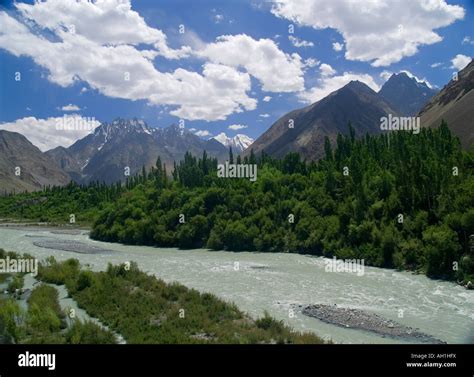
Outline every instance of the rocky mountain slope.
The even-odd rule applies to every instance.
[[[452,80],[435,96],[423,108],[418,115],[420,118],[421,127],[438,127],[443,119],[447,122],[448,126],[461,140],[463,147],[468,148],[473,144],[474,140],[474,64],[474,60],[470,60],[472,61],[462,70],[458,74],[458,80]]]
[[[285,115],[277,121],[248,148],[244,155],[252,149],[258,154],[263,150],[274,157],[282,157],[290,152],[298,152],[305,158],[312,160],[320,158],[324,152],[324,139],[326,135],[333,143],[339,133],[347,134],[348,130],[348,125],[350,121],[356,132],[356,136],[361,136],[367,133],[380,133],[380,118],[389,114],[396,116],[401,114],[395,109],[381,96],[366,85],[358,81],[353,81],[319,101],[302,109],[295,110]]]
[[[42,152],[22,135],[15,132],[0,130],[0,186],[1,194],[13,192],[30,191],[38,190],[47,185],[66,185],[70,180],[69,176],[61,169],[55,163],[52,158]]]
[[[437,90],[431,88],[424,82],[419,82],[415,77],[409,77],[407,73],[402,72],[397,74],[393,74],[382,87],[379,93],[390,105],[401,112],[404,116],[415,116],[420,110],[437,92]]]

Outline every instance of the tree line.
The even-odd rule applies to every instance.
[[[155,167],[128,179],[125,184],[110,187],[98,184],[86,187],[72,185],[42,193],[27,194],[0,199],[0,216],[14,213],[19,201],[26,202],[24,212],[31,216],[61,217],[75,209],[81,220],[92,223],[91,237],[100,240],[130,244],[188,248],[208,248],[218,250],[303,253],[331,257],[364,259],[367,265],[420,271],[434,278],[474,281],[474,254],[470,236],[474,234],[474,150],[463,151],[457,138],[452,135],[445,121],[436,129],[424,129],[417,135],[401,131],[355,138],[354,129],[349,125],[348,135],[338,135],[334,145],[326,138],[324,145],[325,156],[320,161],[305,161],[296,153],[290,153],[283,158],[276,159],[263,153],[257,156],[252,152],[244,158],[229,153],[229,162],[258,164],[258,178],[255,183],[245,179],[217,178],[217,160],[204,153],[199,158],[188,153],[169,173],[159,157]],[[42,203],[27,204],[42,195],[48,197]]]

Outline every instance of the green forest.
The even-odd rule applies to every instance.
[[[189,154],[168,173],[159,158],[155,167],[128,180],[126,184],[107,187],[96,183],[86,187],[71,185],[65,188],[48,189],[40,193],[9,196],[0,199],[0,217],[12,217],[21,210],[21,218],[49,221],[67,221],[70,213],[75,213],[79,222],[92,224],[91,237],[103,241],[182,248],[207,248],[217,250],[302,253],[331,257],[364,259],[367,265],[419,271],[430,277],[474,282],[474,253],[470,236],[474,234],[474,150],[463,151],[458,140],[444,123],[437,129],[423,129],[417,136],[403,131],[357,138],[350,124],[348,135],[339,135],[333,146],[327,138],[324,145],[325,157],[316,162],[303,161],[297,153],[291,153],[278,160],[264,154],[242,158],[229,153],[229,163],[258,164],[258,178],[255,183],[245,179],[217,178],[217,160],[208,157],[205,152],[199,158]]]

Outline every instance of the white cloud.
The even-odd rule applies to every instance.
[[[284,53],[273,40],[264,38],[257,40],[245,34],[219,36],[215,42],[206,44],[190,29],[180,41],[186,44],[174,49],[168,45],[167,37],[161,30],[149,26],[140,14],[133,10],[129,0],[90,1],[63,0],[59,1],[36,2],[32,4],[14,3],[20,14],[16,19],[5,12],[0,12],[0,47],[17,56],[27,56],[44,69],[48,80],[65,88],[81,81],[85,84],[80,93],[93,89],[108,97],[132,100],[145,100],[150,105],[170,105],[170,114],[189,120],[224,120],[231,114],[256,109],[257,100],[250,97],[251,83],[250,74],[260,82],[263,90],[270,92],[296,92],[304,90],[304,69],[320,63],[311,58],[303,62],[300,55]],[[162,73],[154,60],[158,55],[170,59],[180,59],[197,56],[205,59],[199,73],[180,68]]]
[[[217,9],[216,8],[212,8],[214,9],[211,9],[212,15],[211,15],[213,20],[215,24],[217,24],[221,23],[224,19],[225,18],[223,14],[219,14]],[[233,23],[231,21],[230,19],[229,23]]]
[[[308,68],[312,68],[320,64],[320,61],[316,59],[313,58],[309,58],[304,60],[304,66]]]
[[[60,146],[68,147],[78,140],[84,137],[93,131],[101,123],[96,120],[82,117],[78,115],[66,115],[62,117],[52,117],[45,119],[38,119],[34,117],[27,117],[19,119],[13,122],[4,123],[0,124],[0,129],[21,133],[32,143],[41,150],[44,151]]]
[[[332,44],[333,50],[337,52],[342,51],[342,50],[344,46],[344,45],[338,42],[335,42]]]
[[[203,138],[206,137],[210,137],[213,135],[207,130],[198,130],[200,131],[196,131],[195,134],[196,135]]]
[[[236,68],[243,67],[249,74],[253,76],[261,82],[263,90],[270,92],[292,92],[304,89],[303,66],[300,55],[296,54],[289,55],[280,50],[273,40],[269,39],[262,39],[256,40],[249,36],[244,34],[237,35],[226,35],[218,37],[215,42],[207,45],[202,49],[196,52],[197,55],[210,60],[211,62],[223,64]]]
[[[292,44],[294,46],[298,48],[304,47],[302,48],[310,47],[314,47],[314,43],[313,42],[300,39],[291,35],[287,37],[288,38]]]
[[[466,67],[470,62],[471,62],[472,58],[461,54],[457,54],[451,61],[452,63],[452,67],[450,67],[456,69],[459,71]]]
[[[270,117],[270,114],[265,113],[263,114],[258,115],[263,118],[267,118]]]
[[[474,40],[472,40],[470,36],[465,36],[462,41],[463,46],[465,44],[472,44],[470,45],[474,44]]]
[[[366,74],[357,74],[348,72],[344,72],[344,74],[339,76],[325,77],[318,80],[318,84],[314,87],[298,94],[298,96],[303,103],[313,103],[318,101],[352,81],[359,81],[364,83],[377,92],[379,91],[380,87],[370,75]]]
[[[69,105],[62,106],[61,109],[63,111],[80,111],[80,109],[77,105],[71,104],[67,104]]]
[[[388,80],[393,74],[393,72],[390,72],[386,70],[385,70],[380,73],[380,77],[382,78],[384,82]]]
[[[419,0],[403,1],[375,0],[361,3],[350,0],[273,0],[272,13],[281,18],[287,19],[300,25],[308,26],[317,29],[334,28],[340,32],[344,38],[346,50],[345,59],[371,62],[373,66],[386,66],[399,61],[403,58],[418,53],[418,46],[434,44],[441,41],[442,37],[433,30],[447,26],[464,17],[465,11],[461,6],[447,4],[445,0]]]
[[[247,128],[249,126],[238,124],[232,124],[234,125],[229,125],[228,128],[229,129],[236,131],[238,130]]]
[[[337,72],[328,64],[324,63],[320,65],[321,76],[326,77],[332,76]]]
[[[432,64],[431,63],[431,68],[436,68],[442,66],[443,63],[439,62],[437,62]]]
[[[269,101],[273,98],[270,96],[265,96],[263,99],[264,102],[271,102]]]
[[[161,30],[149,27],[141,16],[131,8],[130,0],[113,0],[92,2],[88,1],[63,0],[59,1],[38,2],[33,5],[19,3],[15,5],[26,19],[30,19],[43,28],[47,28],[56,32],[65,28],[81,35],[89,40],[99,44],[105,44],[117,46],[125,44],[132,45],[137,45],[141,43],[152,45],[157,49],[156,53],[170,59],[175,59],[190,55],[190,47],[185,46],[177,50],[171,49],[167,44],[167,37]]]
[[[157,70],[150,59],[150,54],[146,54],[129,44],[115,44],[122,40],[135,41],[137,30],[130,34],[111,36],[111,42],[102,44],[94,40],[95,34],[89,39],[89,30],[82,36],[81,20],[77,21],[75,33],[65,31],[60,28],[54,30],[58,41],[53,42],[41,36],[33,35],[27,27],[4,12],[0,12],[0,23],[3,27],[0,33],[0,47],[17,56],[29,56],[39,65],[48,71],[48,80],[60,86],[67,87],[79,80],[87,82],[90,87],[110,97],[134,100],[145,99],[151,104],[176,106],[169,114],[190,120],[224,120],[228,115],[245,110],[252,110],[256,108],[257,101],[246,94],[251,88],[250,76],[244,72],[239,72],[235,68],[219,64],[205,63],[202,68],[202,74],[179,68],[172,72],[163,73]],[[100,37],[102,42],[109,31],[105,21],[104,35]],[[46,22],[40,13],[39,24]],[[120,30],[124,29],[122,25],[117,25]],[[88,18],[86,14],[79,15],[84,18]],[[65,20],[72,21],[68,15]],[[35,3],[34,7],[44,3]]]

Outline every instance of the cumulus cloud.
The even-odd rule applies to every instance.
[[[269,101],[273,98],[270,96],[265,96],[263,99],[264,102],[271,102]]]
[[[196,135],[203,138],[206,137],[210,137],[213,135],[207,130],[198,130],[200,131],[196,131],[195,134]]]
[[[304,47],[302,48],[309,47],[314,47],[314,43],[313,42],[300,39],[291,35],[287,37],[288,38],[292,44],[294,46],[298,48]]]
[[[451,68],[457,69],[459,71],[466,67],[470,62],[471,62],[472,58],[461,54],[458,54],[451,60],[452,66]]]
[[[63,111],[79,111],[80,109],[81,108],[76,105],[72,104],[67,104],[69,105],[62,106],[61,109]]]
[[[270,117],[270,114],[266,113],[258,115],[263,118],[267,118]]]
[[[325,77],[333,76],[336,72],[329,64],[324,63],[320,65],[320,71],[322,76]]]
[[[473,45],[474,44],[474,40],[472,40],[470,36],[465,36],[462,41],[463,46],[465,44],[469,44]]]
[[[333,50],[337,52],[342,51],[342,50],[344,46],[344,45],[338,42],[335,42],[332,44]]]
[[[215,14],[213,17],[215,23],[218,24],[222,22],[224,20],[224,16],[221,14]]]
[[[299,93],[298,98],[305,103],[313,103],[318,101],[352,81],[359,81],[364,83],[377,92],[378,92],[380,88],[373,78],[373,77],[367,74],[359,74],[347,72],[344,72],[343,75],[327,77],[323,77],[319,79],[317,85],[310,89]]]
[[[171,48],[166,36],[161,30],[149,26],[140,14],[133,10],[130,0],[88,1],[65,0],[38,2],[32,4],[14,3],[18,11],[14,17],[5,12],[0,12],[0,47],[17,56],[27,56],[44,69],[48,80],[63,87],[68,87],[79,81],[87,83],[87,87],[96,90],[106,96],[131,100],[144,100],[151,105],[170,105],[170,114],[189,120],[224,120],[231,114],[256,108],[257,101],[248,95],[251,89],[251,76],[255,77],[261,84],[263,90],[270,92],[296,92],[304,90],[304,71],[306,67],[315,64],[314,60],[303,61],[297,53],[288,54],[281,50],[273,40],[264,38],[257,40],[245,34],[220,36],[212,43],[204,43],[190,30],[182,40],[187,45]],[[163,72],[154,63],[157,56],[173,59],[199,57],[204,60],[200,70],[179,69]]]
[[[292,92],[304,89],[303,66],[301,58],[298,54],[289,55],[280,50],[274,41],[270,39],[262,39],[256,40],[245,34],[239,34],[237,35],[226,35],[218,37],[214,43],[210,43],[200,50],[196,52],[196,55],[206,58],[213,62],[236,68],[242,67],[251,75],[261,82],[263,90],[270,92]]]
[[[33,5],[21,3],[15,5],[24,17],[34,22],[41,27],[56,31],[67,29],[71,32],[80,34],[89,40],[99,44],[118,45],[126,44],[131,45],[137,45],[143,43],[152,45],[157,49],[156,53],[170,59],[176,59],[189,55],[191,49],[188,45],[176,50],[168,47],[166,35],[161,30],[149,27],[141,16],[131,8],[130,0],[117,0],[92,2],[88,1],[65,0],[59,1],[38,2]]]
[[[273,0],[272,13],[281,18],[287,19],[298,24],[319,29],[332,28],[338,30],[344,38],[346,50],[345,59],[369,62],[375,67],[386,66],[399,61],[403,58],[418,53],[418,46],[434,44],[441,41],[442,37],[433,30],[447,26],[464,17],[465,11],[461,6],[447,4],[445,0],[419,0],[403,1],[375,0],[361,4],[350,0]]]
[[[380,73],[380,77],[382,78],[384,82],[388,80],[393,74],[393,72],[390,72],[386,70],[385,70]]]
[[[229,125],[228,128],[229,129],[236,131],[238,130],[247,128],[249,126],[238,124],[232,124],[234,125]]]
[[[0,124],[0,129],[17,132],[22,134],[32,143],[42,151],[46,151],[59,146],[68,147],[78,140],[93,132],[93,130],[101,124],[94,119],[85,118],[78,115],[65,115],[62,117],[52,117],[45,119],[38,119],[35,117],[27,117],[19,119],[13,122],[4,123]]]
[[[431,64],[431,68],[436,68],[442,66],[443,63],[439,62],[434,62],[436,63]]]
[[[233,67],[207,62],[202,67],[202,73],[192,72],[181,68],[165,73],[157,70],[150,59],[154,54],[145,53],[131,44],[118,44],[124,41],[132,43],[139,39],[138,31],[129,32],[121,24],[119,30],[124,30],[125,35],[110,36],[112,42],[102,44],[108,34],[107,22],[104,23],[104,35],[98,37],[87,31],[82,34],[81,20],[77,20],[74,32],[58,27],[53,30],[58,40],[53,42],[40,35],[32,34],[27,26],[4,12],[0,12],[0,23],[3,27],[0,33],[0,47],[17,56],[29,56],[39,65],[48,71],[48,80],[63,87],[69,86],[80,80],[87,82],[90,87],[110,97],[134,100],[146,100],[149,104],[175,106],[170,114],[189,120],[222,120],[232,113],[256,108],[257,101],[246,94],[251,88],[250,76],[245,72],[240,72]],[[38,17],[38,26],[45,25],[53,27],[42,13],[26,12],[29,18]],[[60,10],[57,16],[51,18],[61,18]],[[42,2],[30,7],[42,6]],[[119,0],[120,5],[128,2]],[[86,3],[94,6],[100,3]],[[87,18],[86,14],[80,14],[81,17]],[[74,21],[67,16],[66,21]]]
[[[313,58],[309,58],[304,60],[304,64],[305,68],[312,68],[318,65],[321,62],[318,60]]]

